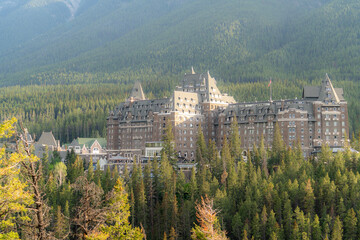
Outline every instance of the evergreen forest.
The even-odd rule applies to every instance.
[[[160,158],[148,161],[144,168],[136,162],[129,171],[127,164],[120,177],[117,167],[100,170],[100,163],[85,162],[72,151],[67,153],[65,164],[61,162],[59,153],[45,154],[41,160],[32,155],[30,146],[18,134],[19,142],[16,152],[1,151],[1,181],[3,186],[0,190],[1,208],[1,229],[0,236],[4,239],[157,239],[225,239],[360,239],[360,156],[350,151],[349,146],[345,147],[345,151],[334,155],[328,146],[323,145],[321,153],[314,157],[304,160],[300,144],[292,149],[285,146],[278,126],[276,124],[272,149],[267,149],[263,141],[247,154],[247,161],[242,160],[237,124],[233,122],[229,138],[225,140],[220,153],[213,142],[205,143],[201,130],[197,139],[196,166],[188,177],[177,168],[175,151],[172,147],[173,136],[170,123],[164,138],[164,147]],[[9,138],[14,131],[16,119],[1,124],[0,133],[2,137]],[[19,163],[22,168],[12,168]]]

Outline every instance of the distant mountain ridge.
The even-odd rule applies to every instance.
[[[24,10],[19,8],[2,15],[1,5],[5,9],[5,5],[0,3],[0,32],[6,32],[5,36],[0,38],[0,85],[26,84],[30,77],[38,73],[77,72],[82,73],[86,72],[97,73],[127,72],[140,73],[144,70],[163,75],[181,73],[193,65],[200,71],[210,70],[217,76],[225,80],[234,82],[258,81],[270,78],[291,79],[302,78],[310,80],[321,77],[327,72],[335,78],[354,81],[358,81],[360,74],[360,2],[355,0],[267,0],[230,0],[226,1],[204,0],[81,0],[42,0],[22,1],[18,0],[18,5],[32,4],[39,7]],[[27,12],[26,19],[33,19],[33,14],[42,13],[29,25],[38,24],[46,20],[32,32],[20,31],[27,26],[19,21],[14,23],[10,28],[8,24],[23,11]],[[15,24],[20,24],[19,31],[15,28]],[[52,83],[58,83],[55,77]],[[7,9],[12,8],[9,3]]]

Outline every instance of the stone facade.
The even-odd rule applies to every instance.
[[[304,87],[302,99],[270,101],[246,103],[236,103],[233,97],[221,93],[217,87],[215,79],[210,76],[209,72],[204,74],[196,74],[192,69],[192,73],[186,74],[180,85],[176,87],[172,97],[164,99],[147,100],[139,83],[136,83],[128,100],[122,103],[112,111],[107,119],[107,144],[108,153],[113,156],[117,155],[131,158],[135,156],[139,159],[145,155],[145,143],[161,141],[162,137],[165,132],[166,124],[171,123],[175,139],[175,147],[180,157],[190,160],[194,160],[199,124],[201,124],[206,141],[214,140],[220,149],[225,137],[229,137],[231,122],[237,119],[243,149],[252,149],[254,143],[258,144],[263,136],[267,146],[271,148],[275,124],[278,123],[286,145],[293,146],[297,140],[301,143],[305,156],[318,149],[323,144],[327,144],[331,147],[341,147],[349,133],[348,122],[347,103],[343,97],[343,90],[332,86],[331,81],[327,75],[322,82],[321,86],[313,87]]]

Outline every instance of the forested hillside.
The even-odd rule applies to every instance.
[[[115,1],[107,0],[99,2],[82,0],[83,9],[72,20],[59,24],[40,35],[34,36],[30,39],[23,38],[21,45],[8,48],[4,51],[0,51],[0,72],[2,76],[2,84],[29,83],[30,75],[45,72],[56,74],[60,71],[85,73],[90,72],[102,73],[130,71],[138,74],[145,68],[164,75],[181,73],[192,64],[200,71],[211,69],[215,75],[227,81],[255,81],[275,77],[282,79],[315,79],[327,72],[337,79],[358,81],[358,73],[360,23],[359,14],[360,5],[358,1],[325,0],[311,1],[305,0],[289,1],[277,0],[265,1],[233,0],[224,2],[199,0],[195,1],[132,0],[128,1]],[[10,34],[18,31],[0,27],[3,31]],[[57,84],[60,76],[50,81]],[[7,15],[1,17],[9,21]],[[13,26],[6,22],[2,21],[7,26]]]

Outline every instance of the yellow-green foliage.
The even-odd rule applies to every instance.
[[[26,184],[19,178],[20,164],[24,159],[23,155],[16,153],[9,154],[4,147],[0,148],[0,220],[0,239],[17,239],[18,235],[13,230],[15,217],[14,213],[26,212],[26,206],[32,203],[32,196],[26,189]],[[0,138],[10,138],[14,132],[14,125],[16,122],[16,118],[11,119],[0,124]],[[28,220],[26,217],[21,220]]]

